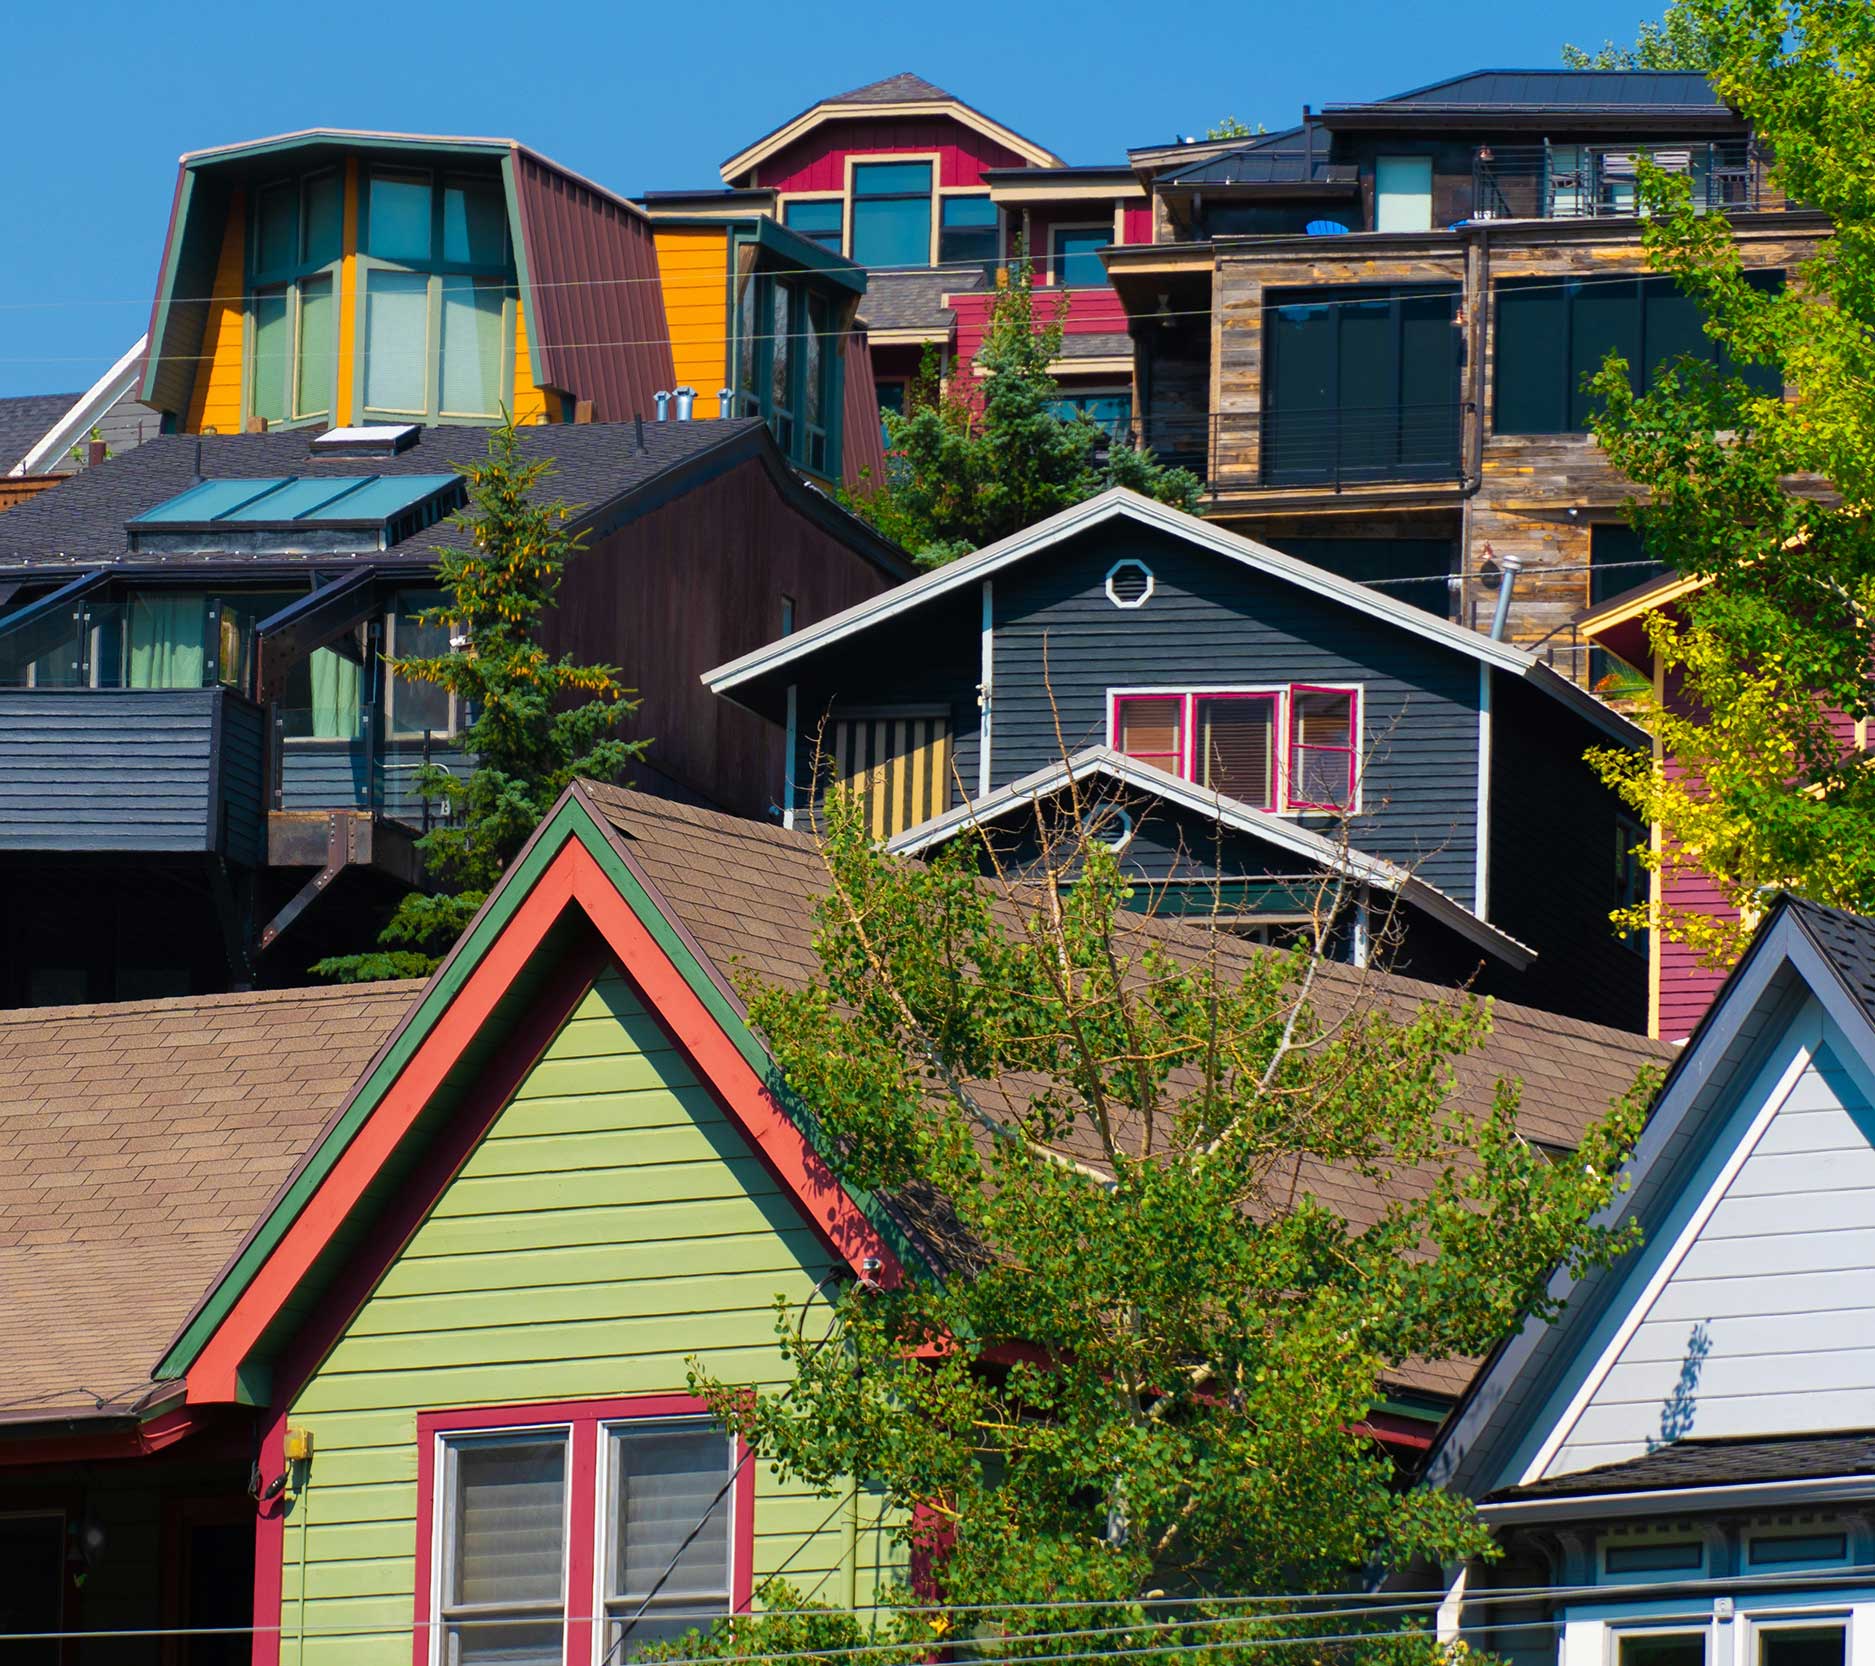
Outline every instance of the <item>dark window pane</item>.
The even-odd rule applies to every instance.
[[[290,272],[298,260],[300,235],[299,218],[299,194],[296,185],[287,184],[265,188],[259,193],[256,226],[256,269],[267,274]]]
[[[338,258],[341,252],[343,187],[337,172],[327,172],[309,177],[304,183],[302,259],[309,265],[325,265]]]
[[[932,186],[931,165],[926,162],[857,164],[853,171],[853,194],[856,199],[886,195],[923,194],[928,196]]]
[[[451,732],[449,691],[441,685],[394,674],[391,680],[392,732],[411,736],[428,731],[443,734]],[[441,597],[408,597],[400,602],[391,622],[390,654],[393,658],[410,659],[440,658],[450,652],[449,628],[441,623],[424,623],[418,614]]]
[[[1584,379],[1599,372],[1611,351],[1627,361],[1631,379],[1643,366],[1638,280],[1578,280],[1570,285],[1569,355],[1570,427],[1583,429],[1600,403],[1582,387]]]
[[[1624,1573],[1699,1570],[1703,1565],[1703,1545],[1697,1541],[1666,1541],[1610,1545],[1604,1554],[1608,1573]]]
[[[835,252],[842,248],[843,216],[843,203],[837,200],[791,201],[784,206],[784,222],[789,228]]]
[[[1662,370],[1673,367],[1674,361],[1684,354],[1711,365],[1716,359],[1716,344],[1704,333],[1700,306],[1670,278],[1651,278],[1643,281],[1641,299],[1646,381],[1644,385],[1651,387]]]
[[[1630,1633],[1618,1636],[1617,1666],[1705,1666],[1706,1654],[1704,1633]]]
[[[1838,1623],[1812,1626],[1769,1627],[1759,1632],[1759,1666],[1844,1666],[1846,1655],[1846,1628]]]
[[[1567,299],[1563,287],[1550,279],[1498,285],[1496,299],[1495,390],[1494,431],[1505,434],[1537,434],[1565,432],[1569,426]]]
[[[1457,472],[1459,449],[1459,391],[1461,332],[1455,328],[1456,296],[1447,295],[1404,296],[1400,302],[1400,462],[1408,467]]]
[[[930,259],[931,202],[928,196],[854,202],[852,258],[861,265],[882,267],[929,267]]]
[[[1748,1560],[1753,1565],[1775,1565],[1837,1561],[1847,1556],[1846,1537],[1842,1532],[1792,1535],[1756,1536],[1750,1540]]]
[[[942,202],[940,225],[939,262],[944,265],[981,263],[992,266],[998,257],[997,211],[989,196],[945,197]]]
[[[64,1519],[59,1515],[0,1516],[0,1590],[0,1632],[57,1632],[61,1626],[66,1579]],[[7,1645],[6,1660],[27,1666],[53,1666],[64,1657],[60,1643]]]

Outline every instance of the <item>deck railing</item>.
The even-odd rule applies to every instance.
[[[1301,411],[1276,407],[1256,412],[1211,414],[1147,413],[1137,425],[1137,438],[1162,462],[1191,469],[1212,487],[1321,487],[1337,491],[1357,485],[1456,481],[1461,474],[1464,427],[1469,403],[1456,401]]]
[[[1639,211],[1638,158],[1648,156],[1657,168],[1689,178],[1695,207],[1702,210],[1748,211],[1767,206],[1763,167],[1748,139],[1607,145],[1570,144],[1498,145],[1478,147],[1473,158],[1472,220],[1631,217]]]

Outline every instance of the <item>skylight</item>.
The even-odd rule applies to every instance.
[[[464,500],[461,476],[451,473],[333,477],[280,476],[203,481],[130,519],[127,529],[134,550],[267,552],[383,550],[416,534],[444,517]]]

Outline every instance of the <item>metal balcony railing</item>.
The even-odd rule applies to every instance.
[[[1659,169],[1689,177],[1695,207],[1704,210],[1746,211],[1768,206],[1763,164],[1748,139],[1607,145],[1555,144],[1480,146],[1474,153],[1471,219],[1564,219],[1633,216],[1639,211],[1637,158],[1647,155]]]
[[[1259,412],[1211,414],[1148,413],[1136,424],[1139,443],[1149,447],[1161,462],[1191,469],[1212,487],[1323,487],[1334,490],[1358,485],[1455,481],[1461,476],[1464,427],[1469,402],[1456,401],[1298,411],[1276,407]]]

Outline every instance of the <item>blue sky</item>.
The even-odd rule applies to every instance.
[[[820,97],[902,70],[914,70],[1078,163],[1118,159],[1125,148],[1196,132],[1226,113],[1275,128],[1296,121],[1301,105],[1384,95],[1470,68],[1555,65],[1562,40],[1632,39],[1642,15],[1629,0],[1580,0],[1565,13],[1495,0],[1273,0],[1177,7],[1091,0],[1013,6],[655,0],[383,1],[323,8],[266,3],[91,0],[81,7],[17,7],[0,60],[0,111],[13,136],[0,203],[0,394],[77,390],[96,378],[145,327],[179,153],[312,125],[512,136],[622,192],[716,184],[722,158]]]

